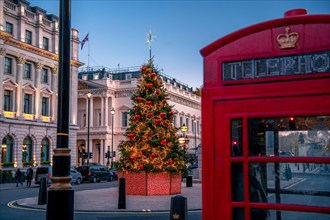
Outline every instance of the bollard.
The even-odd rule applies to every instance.
[[[125,181],[125,177],[124,179],[123,177],[119,179],[119,190],[118,205],[118,209],[126,209],[126,198]]]
[[[171,203],[170,216],[170,220],[188,220],[187,200],[187,198],[183,196],[179,195],[178,195],[171,198]]]
[[[47,203],[47,181],[46,177],[42,177],[40,180],[39,194],[38,197],[38,205],[43,205]]]
[[[186,178],[186,187],[192,187],[193,185],[193,176],[192,175],[188,175]]]

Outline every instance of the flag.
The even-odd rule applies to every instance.
[[[87,34],[81,43],[81,50],[82,50],[84,45],[87,40],[88,42],[88,35],[90,34]]]

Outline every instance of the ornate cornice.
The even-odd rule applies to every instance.
[[[17,56],[16,59],[19,65],[20,64],[24,64],[26,62],[26,58],[21,56]]]
[[[13,39],[11,35],[6,32],[2,31],[0,31],[0,38],[4,39],[5,43],[14,46],[19,47],[19,48],[27,50],[27,51],[35,53],[39,55],[44,56],[57,61],[59,60],[59,55],[48,51],[31,45],[21,41]],[[84,65],[85,64],[81,62],[76,60],[71,60],[70,64],[75,67],[79,67]]]
[[[5,56],[6,54],[6,49],[4,48],[0,48],[0,56]]]

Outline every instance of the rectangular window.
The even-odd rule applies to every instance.
[[[24,94],[24,113],[27,114],[31,114],[32,112],[32,95],[30,94]]]
[[[24,68],[24,78],[29,79],[31,79],[31,64],[27,63],[25,63]]]
[[[200,123],[201,122],[197,121],[197,134],[201,133],[200,132]]]
[[[49,50],[49,39],[45,37],[43,37],[43,49],[45,50]]]
[[[12,91],[8,90],[5,90],[4,93],[4,111],[10,111],[12,110],[11,105],[12,107]]]
[[[182,127],[183,123],[183,117],[180,117],[180,129]]]
[[[12,74],[12,58],[6,57],[5,57],[4,72],[4,73],[8,74]]]
[[[173,125],[176,129],[177,125],[176,118],[177,118],[175,114],[173,117]]]
[[[86,114],[83,114],[83,126],[86,127]]]
[[[44,83],[48,83],[48,69],[43,68],[42,71],[42,82]]]
[[[13,34],[13,24],[9,23],[10,22],[6,22],[6,32],[10,34]]]
[[[132,76],[132,74],[126,74],[125,76],[126,80],[131,80]]]
[[[128,112],[122,112],[122,127],[127,127],[128,125]]]
[[[192,128],[192,132],[195,133],[196,129],[196,123],[194,119],[191,120]]]
[[[32,33],[33,32],[26,30],[25,38],[25,42],[28,44],[32,44]]]
[[[45,97],[42,97],[42,116],[49,116],[49,98]]]
[[[186,121],[187,131],[189,131],[189,118],[186,118]]]

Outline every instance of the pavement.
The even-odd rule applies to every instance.
[[[193,187],[186,187],[186,183],[182,182],[181,194],[161,196],[146,196],[126,195],[126,209],[118,209],[118,188],[115,187],[100,189],[77,191],[74,192],[74,211],[93,212],[156,212],[169,211],[171,206],[171,199],[177,195],[183,196],[187,198],[187,206],[189,211],[196,211],[202,209],[202,184],[198,181],[194,181]],[[16,201],[16,205],[27,208],[40,209],[46,209],[46,205],[38,205],[38,197],[34,197],[30,198],[25,198]],[[0,190],[16,188],[15,182],[8,184],[0,184]],[[38,187],[38,185],[31,184],[31,187]],[[23,185],[24,189],[27,186]],[[20,185],[18,188],[23,188]]]

